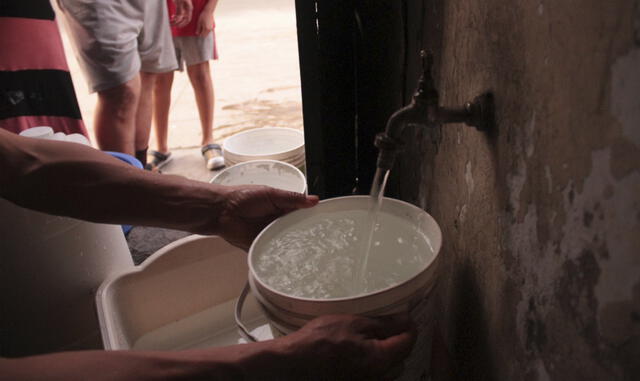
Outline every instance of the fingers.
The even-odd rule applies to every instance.
[[[389,364],[395,364],[400,362],[406,358],[409,354],[414,345],[416,336],[414,331],[407,331],[391,336],[385,339],[377,340],[374,344],[380,358],[388,359]]]
[[[311,337],[313,342],[321,337],[336,337],[341,338],[334,342],[328,341],[336,346],[327,351],[333,354],[337,353],[347,357],[353,355],[353,345],[359,346],[363,350],[359,356],[361,361],[352,363],[356,371],[366,375],[370,379],[369,375],[375,375],[386,378],[388,371],[398,372],[402,372],[402,362],[409,354],[415,341],[415,331],[412,324],[406,315],[397,315],[378,318],[373,318],[351,315],[326,315],[309,322],[299,333]],[[313,354],[318,355],[323,352],[319,350],[317,345]],[[350,345],[344,346],[349,341]]]
[[[301,208],[308,208],[316,205],[319,201],[318,196],[312,195],[306,195],[301,193],[272,189],[270,196],[271,201],[275,209],[287,212]]]
[[[395,364],[401,361],[408,355],[412,348],[416,337],[416,332],[413,323],[407,314],[396,314],[372,318],[366,318],[362,317],[362,327],[365,331],[364,333],[372,336],[374,348],[380,358],[388,360],[388,364]]]
[[[175,15],[171,21],[171,26],[182,27],[186,25],[191,21],[193,6],[190,0],[174,0],[176,7],[176,11]]]
[[[177,13],[177,15],[173,17],[171,21],[171,25],[177,27],[182,27],[186,25],[185,19],[184,15],[178,15]]]
[[[210,24],[210,22],[207,17],[205,13],[202,13],[199,18],[197,24],[196,30],[196,34],[201,37],[205,37],[211,32],[212,28],[209,24]]]
[[[416,333],[412,322],[406,314],[396,315],[386,316],[374,319],[377,324],[373,325],[372,328],[377,338],[371,341],[373,353],[373,357],[377,359],[376,363],[382,371],[390,370],[392,372],[384,374],[391,379],[395,379],[396,376],[402,373],[402,361],[410,354],[416,339]]]
[[[207,21],[207,20],[201,17],[198,21],[197,25],[196,34],[201,37],[206,37],[212,30],[212,28],[208,26]]]
[[[181,0],[186,20],[185,21],[185,25],[189,23],[191,20],[193,13],[193,5],[191,0]]]
[[[305,208],[312,207],[318,204],[319,200],[319,197],[316,195],[306,195],[305,198],[303,207]]]
[[[271,222],[281,216],[297,209],[312,207],[318,203],[318,196],[309,196],[299,193],[270,188],[266,186],[246,185],[247,186],[224,187],[226,195],[225,209],[219,222],[220,230],[216,231],[232,244],[246,250],[251,244],[256,235]]]
[[[347,379],[383,379],[402,372],[402,362],[410,352],[415,340],[415,336],[412,324],[407,322],[406,316],[397,316],[381,318],[371,318],[353,315],[324,315],[309,322],[298,331],[286,337],[293,344],[290,348],[299,354],[313,356],[320,367],[317,372],[328,372],[326,379],[344,379],[336,376],[354,373],[360,376]],[[347,358],[352,360],[345,362],[335,362],[340,358]],[[325,367],[329,363],[333,367]]]

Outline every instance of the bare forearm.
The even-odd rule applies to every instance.
[[[237,345],[229,347],[175,352],[109,351],[66,352],[15,359],[0,359],[0,375],[14,381],[47,379],[52,381],[65,380],[153,381],[190,380],[271,380],[296,379],[291,377],[300,373],[292,370],[295,364],[285,349],[279,345],[281,341],[274,340],[270,342]]]
[[[0,372],[3,376],[15,381],[30,380],[39,380],[62,381],[70,380],[121,381],[200,380],[221,380],[233,373],[225,364],[209,361],[205,366],[198,361],[180,358],[170,352],[162,353],[156,353],[121,351],[89,351],[85,352],[70,352],[8,360],[0,360]]]
[[[7,160],[12,160],[11,171],[4,172],[0,177],[0,195],[21,206],[53,214],[106,223],[125,223],[173,228],[199,233],[215,233],[218,213],[222,206],[224,195],[224,188],[175,176],[160,175],[139,170],[99,151],[78,144],[36,140],[0,135],[0,166],[8,168]]]

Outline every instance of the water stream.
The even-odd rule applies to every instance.
[[[367,226],[363,231],[367,238],[363,242],[363,246],[361,258],[361,262],[355,272],[354,283],[354,291],[366,292],[367,286],[367,271],[370,253],[373,242],[373,238],[377,229],[378,221],[378,216],[384,196],[384,192],[390,171],[377,168],[372,185],[370,193],[370,203],[368,213],[368,217],[366,221]]]

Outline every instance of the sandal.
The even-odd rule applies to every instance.
[[[218,144],[208,144],[200,148],[205,161],[206,167],[210,170],[214,170],[219,169],[225,166],[225,161],[222,155],[222,147]]]
[[[152,160],[146,164],[145,169],[150,171],[159,172],[159,170],[171,161],[172,157],[171,152],[163,153],[153,150],[149,150],[148,155],[151,156]]]

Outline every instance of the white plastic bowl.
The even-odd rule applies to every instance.
[[[359,295],[330,299],[315,299],[290,295],[273,288],[260,276],[256,269],[260,256],[264,254],[269,243],[289,227],[302,223],[315,215],[340,211],[349,211],[368,210],[370,200],[369,196],[346,196],[321,201],[316,207],[294,211],[276,220],[266,227],[255,239],[249,251],[249,264],[250,270],[249,281],[253,295],[259,300],[271,322],[280,332],[287,333],[300,327],[315,317],[327,314],[344,314],[383,315],[401,311],[406,311],[422,299],[429,295],[436,283],[438,271],[437,266],[442,239],[442,233],[436,221],[424,210],[405,202],[385,197],[381,207],[381,211],[403,219],[420,229],[428,240],[434,254],[413,276],[400,282],[393,286]]]
[[[90,145],[90,143],[88,139],[83,135],[78,133],[74,133],[66,136],[66,141],[71,142],[73,142],[85,145]]]
[[[299,169],[300,169],[301,171],[305,164],[305,155],[304,150],[299,156],[293,157],[289,159],[282,160],[278,160],[278,161],[290,164]],[[229,167],[243,163],[247,161],[234,161],[234,160],[227,157],[225,160],[225,164],[228,168]],[[257,160],[253,160],[251,161],[255,161]]]
[[[52,128],[48,126],[37,126],[24,130],[19,133],[20,136],[36,138],[43,138],[45,139],[50,138],[55,134]]]
[[[301,153],[304,153],[304,136],[302,131],[296,129],[271,127],[266,127],[245,131],[232,136],[226,139],[223,144],[223,154],[226,160],[237,163],[246,161],[257,160],[273,160],[288,161],[289,159],[299,157]]]
[[[265,185],[280,189],[301,193],[306,193],[306,179],[303,173],[299,169],[292,165],[284,162],[272,160],[256,160],[241,163],[228,167],[216,175],[211,181],[211,183],[230,186],[237,185],[245,185],[250,184]]]

